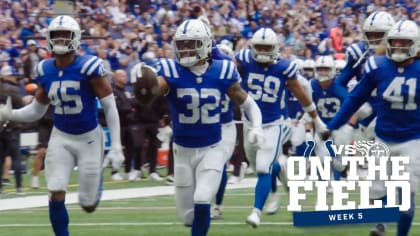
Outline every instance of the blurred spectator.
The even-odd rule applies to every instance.
[[[20,138],[20,131],[19,124],[15,122],[7,121],[0,124],[0,172],[4,172],[3,171],[3,166],[4,160],[3,160],[6,156],[10,155],[12,160],[12,168],[14,171],[16,190],[17,193],[22,193],[23,191],[21,167]],[[21,96],[19,91],[18,74],[17,70],[11,66],[6,65],[1,68],[0,72],[2,79],[0,82],[0,103],[5,103],[10,96],[13,109],[19,108],[23,106]],[[0,193],[2,189],[2,182],[0,182]],[[3,173],[0,173],[1,177]]]
[[[22,53],[23,73],[24,78],[28,84],[35,80],[35,73],[33,69],[38,62],[42,59],[38,53],[37,43],[33,40],[28,40],[27,43],[27,47],[28,47],[27,51],[23,52]]]
[[[132,125],[136,122],[132,116],[133,112],[133,108],[130,100],[132,96],[125,90],[125,86],[128,81],[127,74],[124,70],[118,69],[113,74],[113,80],[112,87],[116,102],[118,113],[119,113],[121,130],[121,140],[124,147],[125,165],[125,171],[127,175],[130,171],[132,163],[132,159],[138,162],[139,169],[140,167],[140,160],[136,160],[136,157],[140,154],[136,152],[136,135],[132,136],[131,129]],[[113,180],[121,180],[124,178],[118,172],[118,170],[113,170],[112,177]]]

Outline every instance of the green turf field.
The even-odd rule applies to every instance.
[[[70,231],[72,236],[128,236],[149,235],[154,236],[165,235],[189,235],[189,228],[184,227],[176,218],[174,196],[160,196],[155,197],[109,201],[102,201],[97,211],[92,214],[85,213],[76,205],[68,205],[70,218]],[[285,209],[288,201],[288,197],[283,188],[280,186],[282,208],[278,214],[270,216],[262,215],[262,223],[259,228],[254,229],[244,223],[252,208],[253,200],[253,188],[234,190],[227,190],[224,203],[223,214],[223,219],[212,221],[209,235],[219,236],[228,235],[280,235],[284,236],[293,235],[327,236],[366,235],[373,224],[362,225],[297,228],[292,226],[292,214]],[[49,222],[47,207],[31,209],[0,211],[0,236],[18,236],[22,235],[41,236],[53,235]],[[165,184],[144,180],[137,182],[110,182],[108,172],[105,187],[106,189],[134,188],[161,185]],[[420,235],[420,215],[416,216],[410,235]],[[311,194],[302,204],[307,210],[312,210],[315,202],[315,196]],[[3,198],[16,198],[13,186],[8,186]],[[45,194],[45,189],[34,191],[26,189],[26,196]],[[395,224],[389,224],[387,235],[395,235]],[[75,184],[68,189],[73,193],[78,188]],[[25,175],[25,183],[29,184],[30,175]],[[76,174],[71,182],[75,183]],[[359,196],[352,194],[353,198]]]

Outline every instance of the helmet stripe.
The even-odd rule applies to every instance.
[[[262,39],[265,40],[265,36],[266,28],[263,28],[263,30]]]
[[[406,21],[400,21],[400,22],[397,29],[399,33],[401,30],[402,24]]]
[[[187,20],[184,25],[183,34],[186,34],[188,25],[190,22],[190,20]]]
[[[372,26],[376,16],[379,12],[376,11],[373,15],[371,21],[370,25]]]
[[[63,26],[63,20],[64,16],[61,16],[59,22],[60,27],[62,24]]]

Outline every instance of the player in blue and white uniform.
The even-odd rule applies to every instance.
[[[237,134],[236,127],[233,121],[233,104],[227,95],[223,94],[221,103],[222,105],[221,115],[222,129],[222,144],[225,150],[224,157],[225,155],[226,163],[230,159],[233,153],[235,147]],[[222,177],[218,190],[215,197],[215,205],[211,213],[211,219],[217,219],[222,217],[222,204],[227,183],[227,166],[225,165],[223,170]],[[212,60],[227,60],[231,61],[234,53],[227,45],[219,44],[212,47],[212,51],[211,56]]]
[[[167,59],[161,59],[158,74],[158,81],[159,91],[157,95],[165,94],[171,111],[173,125],[175,178],[176,200],[176,206],[178,215],[184,224],[192,226],[191,235],[196,236],[206,235],[210,226],[210,204],[218,189],[226,160],[225,151],[222,141],[221,115],[223,94],[227,94],[232,101],[240,106],[251,122],[251,134],[248,138],[252,144],[258,146],[262,144],[261,114],[255,102],[239,85],[240,77],[233,62],[226,60],[210,60],[211,42],[212,37],[209,27],[200,20],[192,19],[183,22],[177,29],[174,36],[174,54],[177,60]],[[142,64],[135,67],[142,69]]]
[[[334,83],[334,79],[336,74],[335,62],[332,56],[320,56],[315,63],[315,73],[316,75],[315,80],[311,80],[312,94],[312,98],[317,107],[318,113],[323,122],[327,123],[333,118],[340,108],[341,105],[344,101],[348,93],[346,89]],[[333,133],[333,140],[335,145],[342,145],[351,144],[353,131],[352,127],[348,125],[344,125],[339,131]],[[326,152],[323,140],[317,135],[315,135],[314,139],[316,143],[315,150],[318,157],[323,158],[330,155]],[[344,170],[340,162],[336,162],[337,158],[334,158],[333,162],[334,166],[333,171],[335,181],[340,179],[340,172]]]
[[[306,119],[301,119],[305,114],[299,101],[289,90],[286,90],[286,95],[284,99],[287,101],[287,105],[285,106],[284,117],[286,117],[286,127],[290,127],[290,132],[282,137],[282,146],[280,155],[277,160],[273,163],[271,171],[271,191],[268,197],[265,209],[265,213],[269,215],[275,214],[279,210],[280,204],[279,196],[277,193],[277,179],[279,179],[283,186],[288,190],[287,181],[287,158],[292,152],[294,156],[303,156],[306,145],[306,140],[309,135],[305,132],[306,124]],[[297,73],[297,79],[304,90],[306,95],[310,97],[312,93],[312,89],[308,80],[299,73]],[[301,66],[303,62],[295,61],[298,66],[298,71],[302,72]],[[313,123],[309,116],[308,117],[309,123]],[[313,139],[311,133],[310,140]]]
[[[362,29],[363,29],[363,36],[364,40],[350,45],[346,50],[346,59],[347,63],[335,82],[346,89],[352,80],[355,76],[357,81],[360,81],[364,70],[363,66],[369,56],[376,54],[384,54],[384,41],[386,34],[395,23],[395,22],[391,14],[383,11],[375,11],[368,16],[364,22]],[[360,128],[355,133],[355,137],[357,134],[364,140],[369,140],[374,137],[373,130],[376,124],[375,119],[376,116],[375,111],[376,104],[375,91],[373,91],[370,99],[356,113],[356,119],[358,116],[359,122],[352,121],[353,125]],[[371,195],[372,199],[382,199],[385,203],[384,194],[375,192],[375,189],[371,189]],[[378,231],[382,231],[382,225],[378,225]]]
[[[359,81],[363,73],[363,66],[369,56],[376,54],[384,54],[380,51],[383,47],[383,41],[387,32],[395,23],[394,19],[389,13],[382,11],[377,11],[370,14],[365,21],[363,25],[363,32],[364,40],[350,45],[346,50],[346,66],[341,71],[335,82],[346,89],[350,80],[354,77]],[[374,112],[366,118],[364,113],[365,109],[362,109],[356,114],[363,118],[359,122],[363,130],[367,131],[369,126],[375,126],[374,120],[375,116]],[[375,106],[375,99],[373,96],[364,107],[370,110]],[[373,136],[364,131],[363,137],[366,138]]]
[[[306,96],[304,91],[296,79],[298,69],[296,63],[290,61],[285,59],[277,59],[279,43],[275,32],[269,28],[260,28],[253,36],[250,41],[250,45],[251,49],[243,49],[234,57],[240,74],[242,78],[242,86],[257,103],[262,112],[264,143],[261,147],[256,147],[245,140],[244,146],[247,157],[252,165],[256,170],[258,179],[255,191],[254,209],[247,219],[246,222],[256,228],[260,223],[260,219],[261,211],[265,203],[271,188],[271,179],[270,170],[272,165],[277,159],[280,153],[284,138],[290,130],[287,126],[285,122],[287,115],[285,107],[287,102],[286,97],[286,88],[290,89],[302,104],[303,110],[309,113],[315,122],[316,128],[322,130],[324,125],[317,115],[315,106],[310,98]],[[249,131],[249,126],[245,121],[244,128],[244,135],[246,138]]]
[[[315,61],[312,59],[308,59],[304,60],[301,66],[301,70],[300,70],[302,75],[309,81],[313,79],[314,79],[315,75]]]
[[[60,236],[69,236],[68,228],[69,218],[65,205],[65,199],[67,188],[73,168],[77,162],[79,178],[79,203],[86,212],[93,212],[99,203],[102,187],[102,170],[104,149],[102,128],[98,125],[96,99],[98,97],[104,109],[107,123],[110,131],[112,144],[107,159],[112,159],[114,167],[118,167],[124,159],[120,139],[119,119],[112,90],[110,85],[105,77],[107,73],[102,60],[95,56],[82,56],[75,53],[80,44],[81,30],[76,20],[69,16],[58,16],[51,21],[47,29],[46,36],[48,43],[48,49],[53,53],[54,58],[42,60],[34,68],[39,86],[34,99],[32,103],[18,110],[12,110],[8,104],[1,107],[0,112],[0,120],[13,120],[25,122],[32,122],[42,117],[51,103],[53,107],[53,128],[46,155],[45,164],[45,173],[50,200],[49,205],[49,216],[55,235]]]
[[[418,51],[419,39],[419,29],[417,24],[412,21],[405,20],[396,23],[389,31],[386,37],[386,56],[371,56],[364,67],[365,73],[359,84],[354,89],[346,100],[337,114],[327,125],[330,130],[335,130],[342,126],[347,119],[365,102],[369,99],[372,91],[376,88],[378,103],[376,108],[377,118],[375,130],[377,139],[386,144],[390,151],[390,156],[408,156],[410,159],[410,163],[404,167],[410,173],[411,201],[411,207],[408,211],[400,212],[400,217],[397,235],[402,236],[408,235],[414,215],[415,205],[415,194],[420,178],[420,172],[418,168],[420,164],[420,158],[417,147],[420,145],[420,109],[418,105],[420,102],[420,60],[415,58]]]

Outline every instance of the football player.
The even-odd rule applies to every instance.
[[[395,23],[392,15],[384,11],[375,11],[366,18],[362,27],[364,40],[350,45],[346,50],[346,59],[347,63],[335,81],[339,85],[347,88],[351,82],[353,77],[356,77],[357,81],[360,81],[363,73],[363,66],[369,56],[376,54],[385,54],[384,46],[385,42],[384,41],[386,34]],[[359,120],[358,122],[353,122],[353,125],[359,125],[360,137],[365,140],[370,140],[374,135],[371,131],[373,130],[376,124],[375,119],[375,110],[376,104],[375,93],[374,91],[371,97],[366,104],[361,107],[356,114]],[[384,193],[377,192],[375,189],[371,189],[370,196],[374,199],[381,199],[385,204],[386,198]],[[377,227],[378,229],[373,231],[382,232],[384,228],[381,223]]]
[[[222,131],[222,141],[225,151],[224,155],[226,159],[226,162],[228,162],[233,153],[235,147],[237,135],[236,127],[233,121],[233,105],[232,103],[226,94],[223,94],[221,103],[222,105],[221,115]],[[222,204],[227,183],[227,164],[223,168],[222,178],[217,192],[215,198],[215,205],[211,213],[211,219],[218,219],[222,217]],[[233,52],[231,48],[226,45],[222,44],[217,45],[212,47],[211,59],[216,60],[232,60]]]
[[[249,144],[249,139],[245,140],[244,144],[246,155],[252,165],[256,170],[258,179],[255,191],[254,208],[251,213],[247,218],[246,222],[255,228],[260,224],[260,219],[261,211],[269,194],[272,180],[270,174],[271,167],[281,152],[281,146],[286,136],[290,133],[290,129],[284,120],[287,119],[287,108],[286,87],[292,92],[300,102],[304,111],[310,114],[314,122],[316,130],[320,131],[325,128],[324,124],[319,118],[316,112],[316,108],[311,99],[307,96],[296,78],[298,69],[296,63],[290,61],[286,59],[277,59],[279,43],[276,33],[271,28],[261,28],[255,32],[250,41],[250,49],[242,49],[235,57],[236,64],[242,79],[241,85],[257,103],[262,112],[263,120],[263,132],[265,143],[261,146],[257,146]],[[250,131],[249,127],[246,123],[244,126],[244,132],[245,138]]]
[[[143,75],[147,69],[140,64],[135,67],[138,77],[138,86],[135,90],[156,91],[150,88],[157,88],[157,93],[151,94],[155,96],[165,94],[171,111],[173,125],[175,177],[176,205],[178,215],[185,225],[192,226],[191,236],[206,235],[210,226],[210,203],[217,191],[221,180],[223,168],[226,162],[225,151],[222,141],[221,116],[223,94],[227,94],[232,101],[240,106],[250,122],[250,132],[248,136],[248,142],[258,147],[262,144],[261,113],[255,102],[241,87],[239,83],[240,77],[233,62],[226,60],[209,60],[212,47],[212,37],[209,27],[200,20],[192,19],[183,22],[176,30],[173,41],[173,49],[176,60],[168,59],[161,59],[156,81]],[[141,99],[140,93],[135,93],[137,97]],[[152,85],[146,83],[153,81]]]
[[[318,113],[323,122],[328,123],[335,115],[348,94],[346,89],[334,83],[334,79],[336,75],[335,60],[330,56],[320,56],[315,63],[315,80],[311,80],[312,94],[312,98],[317,107]],[[349,125],[345,125],[338,131],[333,133],[334,144],[340,145],[351,144],[352,138],[353,128]],[[318,157],[322,158],[330,155],[326,151],[322,139],[317,135],[315,135],[314,139],[316,143],[315,150]],[[341,173],[339,173],[345,169],[339,164],[342,162],[336,162],[337,158],[333,158],[333,172],[335,180],[339,180]]]
[[[47,110],[50,103],[53,107],[53,128],[46,155],[45,164],[45,175],[50,198],[49,207],[49,216],[55,235],[62,236],[69,235],[68,227],[69,219],[65,204],[65,197],[71,174],[76,162],[78,166],[79,182],[79,203],[86,212],[93,212],[99,203],[102,187],[103,145],[102,129],[98,123],[97,116],[96,97],[98,97],[105,111],[106,119],[111,135],[112,145],[106,160],[112,159],[114,167],[118,167],[124,159],[120,139],[120,132],[119,119],[112,90],[110,85],[105,77],[107,73],[102,60],[95,56],[85,56],[77,55],[76,51],[80,45],[81,33],[80,26],[73,17],[62,15],[53,19],[47,29],[46,36],[49,51],[53,54],[54,58],[42,60],[34,68],[39,86],[34,99],[32,103],[18,110],[12,110],[9,103],[0,107],[0,120],[14,120],[24,122],[32,122],[41,118]]]
[[[420,143],[420,109],[417,104],[420,104],[420,61],[415,58],[418,51],[419,39],[419,29],[417,24],[413,21],[405,20],[396,23],[388,32],[386,38],[386,56],[382,55],[374,56],[370,57],[364,67],[365,73],[362,78],[345,101],[337,114],[328,124],[329,130],[335,130],[342,126],[355,111],[365,102],[369,99],[373,90],[376,89],[377,105],[377,118],[375,130],[376,138],[387,145],[392,156],[408,156],[410,159],[410,164],[404,167],[410,172],[411,202],[411,206],[409,210],[400,212],[400,217],[397,235],[402,236],[408,235],[414,215],[415,205],[415,195],[420,177],[419,171],[417,168],[420,164],[420,157],[416,148]],[[375,235],[380,235],[375,232],[371,232]]]
[[[311,80],[315,77],[315,61],[311,59],[307,59],[305,60],[304,60],[301,66],[301,72],[304,77],[308,80],[310,81]]]
[[[306,148],[306,140],[313,140],[312,129],[311,131],[312,125],[307,126],[306,123],[312,123],[310,122],[306,122],[306,116],[302,119],[304,113],[301,105],[298,99],[286,89],[287,96],[286,94],[285,98],[288,104],[286,107],[287,111],[285,112],[290,120],[288,120],[291,130],[290,135],[284,136],[282,143],[282,152],[278,160],[273,163],[271,174],[271,191],[267,200],[268,202],[265,208],[265,213],[270,215],[277,213],[280,206],[279,196],[277,193],[277,178],[288,191],[287,180],[287,175],[286,171],[287,157],[292,153],[296,156],[304,156],[304,152]],[[297,75],[297,79],[309,98],[312,94],[312,89],[308,80],[299,73]],[[295,61],[298,65],[299,71],[302,72],[302,67],[304,61],[300,65],[296,59]],[[311,120],[310,117],[307,119]]]

